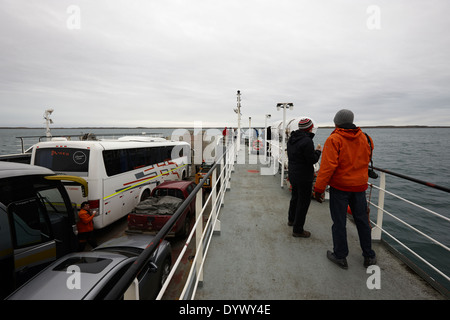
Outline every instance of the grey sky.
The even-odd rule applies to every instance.
[[[2,112],[0,126],[42,126],[44,109],[53,108],[54,126],[170,126],[193,127],[195,121],[202,121],[204,126],[236,126],[236,91],[242,91],[242,122],[247,125],[249,115],[254,125],[264,125],[264,114],[271,113],[273,120],[281,119],[282,113],[275,110],[277,102],[294,102],[294,111],[288,111],[288,118],[309,115],[320,125],[331,125],[334,114],[343,107],[354,111],[356,125],[450,125],[450,38],[447,34],[450,29],[450,2],[446,0],[400,0],[396,1],[332,0],[315,1],[285,0],[133,0],[99,0],[91,1],[69,0],[0,0],[0,104]]]

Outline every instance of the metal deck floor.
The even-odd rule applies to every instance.
[[[221,230],[220,235],[213,236],[205,263],[203,283],[197,290],[195,300],[292,300],[315,299],[380,299],[445,299],[442,295],[409,269],[380,243],[373,243],[380,269],[381,289],[368,289],[367,282],[371,275],[364,266],[356,228],[351,220],[346,224],[350,254],[347,258],[349,269],[344,271],[326,258],[326,250],[332,250],[331,219],[327,200],[321,204],[313,200],[306,219],[305,229],[311,232],[311,238],[293,238],[292,227],[287,226],[287,218],[290,196],[289,190],[280,187],[280,174],[269,176],[259,174],[261,164],[236,164],[231,179],[231,189],[226,193],[224,204],[220,212]]]

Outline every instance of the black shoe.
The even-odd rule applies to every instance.
[[[302,233],[297,233],[293,232],[292,235],[293,237],[297,237],[308,238],[312,235],[311,234],[309,231],[304,230]]]
[[[376,258],[376,257],[371,258],[367,257],[364,257],[364,267],[366,267],[366,268],[372,265],[375,265],[377,263]]]
[[[334,254],[334,253],[328,250],[327,253],[327,258],[331,261],[336,264],[340,267],[344,269],[348,269],[348,266],[346,258],[338,259]]]

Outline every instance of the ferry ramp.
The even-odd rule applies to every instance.
[[[236,164],[230,182],[231,189],[225,195],[224,205],[221,209],[219,217],[221,228],[220,234],[213,236],[203,270],[203,281],[196,291],[195,300],[288,300],[319,299],[404,300],[429,300],[445,298],[386,249],[381,242],[374,242],[373,247],[377,254],[377,267],[374,271],[363,267],[363,259],[356,228],[353,222],[347,221],[347,233],[350,253],[347,258],[349,268],[345,271],[327,259],[326,252],[333,247],[331,232],[332,221],[329,212],[329,202],[319,203],[313,199],[306,220],[305,229],[311,232],[311,238],[296,238],[292,236],[292,228],[287,225],[288,208],[291,195],[289,189],[280,187],[280,174],[270,175],[261,175],[262,164],[256,164],[255,155],[247,155],[246,164]]]

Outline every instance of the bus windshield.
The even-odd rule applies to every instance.
[[[70,172],[76,175],[87,175],[88,171],[89,163],[89,158],[90,150],[83,149],[69,148],[36,148],[35,159],[34,164],[40,166],[48,168],[56,172]]]

